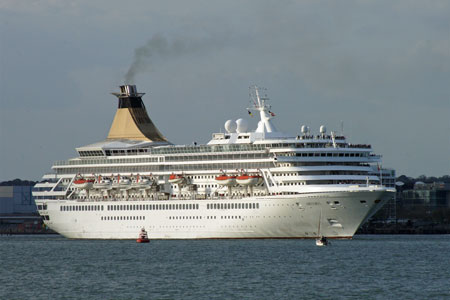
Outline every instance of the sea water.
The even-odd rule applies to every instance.
[[[333,240],[329,247],[317,247],[313,240],[153,240],[148,244],[139,244],[132,240],[70,240],[57,235],[26,235],[20,236],[0,236],[0,299],[450,299],[450,235],[358,235],[352,240]]]

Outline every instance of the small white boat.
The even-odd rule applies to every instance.
[[[316,245],[319,246],[325,246],[329,245],[329,242],[327,238],[323,236],[320,236],[320,237],[316,239]]]
[[[319,218],[318,231],[318,238],[316,238],[316,246],[328,246],[330,244],[328,240],[325,236],[321,235],[320,231],[321,227],[321,218],[322,212],[321,210]]]

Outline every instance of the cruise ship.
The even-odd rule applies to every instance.
[[[99,142],[77,148],[78,157],[55,162],[50,173],[43,176],[43,180],[34,186],[33,193],[39,213],[48,227],[67,238],[82,239],[135,239],[144,227],[150,239],[265,238],[352,238],[359,227],[395,195],[393,170],[381,168],[381,156],[374,154],[370,145],[349,143],[342,133],[328,132],[322,125],[317,134],[313,134],[307,125],[299,126],[299,134],[289,135],[277,130],[273,121],[275,117],[266,95],[257,87],[250,87],[250,105],[245,111],[245,115],[259,116],[258,128],[250,130],[246,119],[226,120],[223,132],[213,133],[208,144],[174,145],[160,132],[150,118],[142,100],[143,93],[138,93],[135,85],[122,85],[119,93],[113,93],[118,99],[118,107],[107,138]]]

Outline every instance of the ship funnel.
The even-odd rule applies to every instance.
[[[118,98],[118,107],[108,135],[108,140],[120,139],[137,140],[141,140],[159,142],[168,142],[167,140],[156,127],[148,115],[144,104],[141,97],[146,93],[138,93],[135,85],[122,85],[120,88],[120,93],[111,93]]]
[[[114,95],[120,99],[120,98],[133,97],[141,97],[146,94],[144,93],[138,93],[135,85],[124,85],[120,86],[120,93],[111,93]]]
[[[120,86],[121,93],[122,95],[131,96],[135,96],[137,94],[137,90],[135,85],[122,85],[124,86]]]

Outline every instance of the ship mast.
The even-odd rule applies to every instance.
[[[252,104],[247,110],[259,111],[260,117],[260,121],[258,122],[258,126],[255,132],[266,133],[277,132],[277,130],[270,120],[275,117],[274,113],[270,111],[271,107],[270,105],[266,103],[269,99],[266,94],[261,98],[260,91],[261,89],[255,85],[250,87],[250,96]]]

